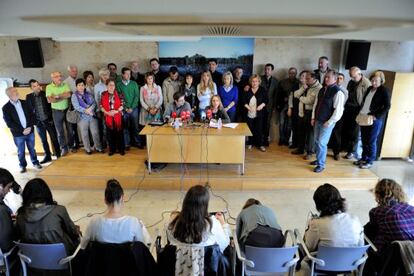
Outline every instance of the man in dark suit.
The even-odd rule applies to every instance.
[[[264,66],[264,75],[261,76],[261,86],[266,90],[269,100],[266,106],[266,111],[263,116],[265,116],[263,120],[264,124],[264,140],[265,138],[264,145],[269,147],[270,133],[270,127],[272,115],[275,109],[275,105],[277,94],[278,80],[273,76],[274,64],[269,63]]]
[[[26,102],[32,115],[34,116],[36,128],[37,131],[41,140],[45,155],[44,159],[39,163],[42,164],[52,161],[51,155],[52,156],[49,145],[47,137],[47,132],[49,135],[55,152],[57,157],[60,158],[60,149],[56,131],[53,121],[52,115],[52,111],[50,103],[48,103],[46,95],[37,81],[33,79],[29,80],[29,84],[33,92],[26,96]]]
[[[34,126],[34,118],[29,109],[25,100],[19,100],[18,90],[14,87],[10,87],[6,89],[6,93],[10,100],[2,108],[4,120],[11,131],[18,153],[19,165],[21,169],[20,173],[25,173],[26,171],[27,164],[25,156],[25,145],[28,149],[30,154],[31,161],[35,168],[40,169],[42,168],[38,160],[34,146],[35,146],[35,140],[33,128]]]
[[[208,62],[208,68],[211,74],[213,81],[216,85],[217,87],[217,89],[221,86],[223,85],[222,78],[222,74],[218,71],[217,70],[218,64],[216,59],[209,59]]]

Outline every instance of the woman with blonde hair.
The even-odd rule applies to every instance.
[[[380,270],[384,267],[390,268],[393,264],[387,263],[391,246],[393,241],[414,241],[414,207],[410,205],[406,202],[406,196],[401,185],[391,179],[381,179],[376,185],[374,190],[376,203],[377,202],[378,206],[370,210],[369,215],[369,221],[364,228],[365,235],[374,243],[378,250],[377,252],[370,252],[369,257],[364,270],[364,275],[374,275],[375,271]],[[384,275],[388,275],[386,272]]]
[[[373,163],[377,158],[377,139],[383,126],[385,117],[390,107],[390,91],[384,86],[385,78],[383,71],[377,71],[371,75],[370,79],[372,86],[369,87],[364,97],[361,110],[357,118],[357,122],[359,121],[361,132],[361,137],[363,150],[362,157],[360,160],[354,162],[355,165],[362,169],[367,169],[371,167]],[[367,118],[368,123],[358,119],[359,118]]]
[[[212,113],[212,119],[218,120],[219,119],[223,120],[222,121],[222,123],[230,123],[230,119],[221,101],[220,96],[216,95],[213,95],[210,102],[210,106],[206,107],[206,110],[210,109]]]
[[[201,79],[199,84],[197,86],[197,95],[199,102],[199,110],[200,116],[201,118],[205,118],[205,108],[209,105],[211,97],[215,95],[217,95],[217,87],[215,83],[214,83],[212,79],[211,74],[209,71],[204,71],[201,75]]]
[[[225,110],[229,116],[232,122],[234,122],[236,118],[236,108],[238,100],[238,87],[233,85],[233,78],[232,73],[228,71],[223,74],[223,85],[219,87],[219,89],[218,93],[222,101]]]
[[[263,129],[264,123],[265,107],[268,103],[268,96],[266,91],[261,85],[261,78],[258,74],[254,74],[250,77],[249,82],[250,88],[244,95],[244,106],[247,110],[247,123],[253,135],[253,136],[248,137],[248,149],[252,149],[253,145],[258,147],[260,151],[265,152],[266,150],[264,146],[264,133]]]

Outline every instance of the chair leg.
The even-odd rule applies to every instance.
[[[20,260],[21,264],[23,273],[23,276],[27,276],[27,269],[26,264],[21,258]]]

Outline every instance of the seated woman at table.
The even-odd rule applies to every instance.
[[[185,93],[180,91],[179,92],[175,92],[173,95],[173,100],[175,101],[169,104],[165,107],[165,111],[163,116],[166,121],[172,119],[174,112],[176,117],[180,117],[180,114],[183,112],[191,111],[191,107],[189,103],[185,101]]]
[[[219,95],[213,95],[210,101],[210,106],[207,106],[206,109],[206,114],[208,110],[211,110],[212,115],[212,119],[215,119],[216,121],[219,119],[223,120],[222,121],[222,123],[230,123],[230,119],[226,111],[223,106]]]

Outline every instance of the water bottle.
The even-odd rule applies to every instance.
[[[219,118],[217,124],[217,128],[220,129],[222,128],[222,122],[221,118]]]

